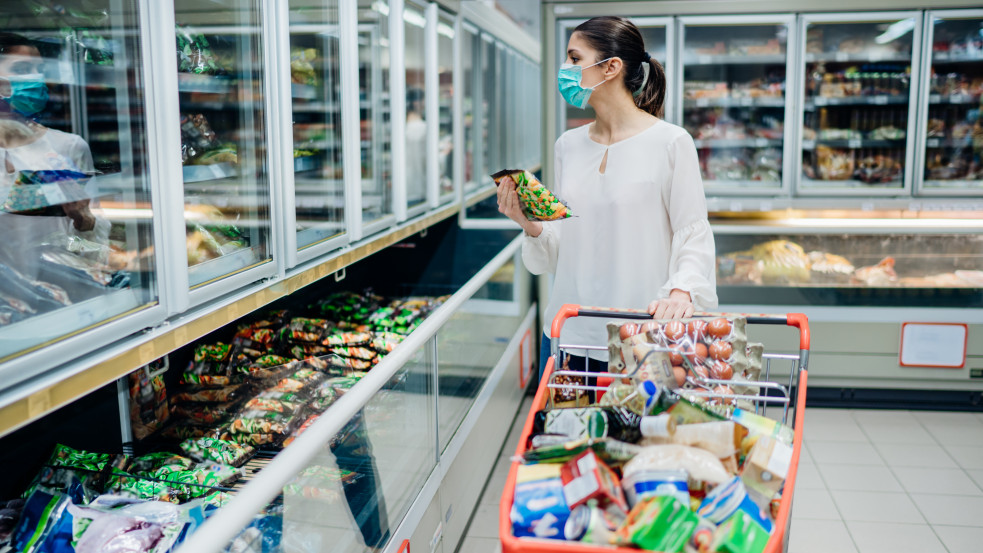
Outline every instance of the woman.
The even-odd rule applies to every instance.
[[[708,222],[705,199],[696,150],[691,136],[683,129],[662,120],[667,82],[662,66],[646,52],[640,30],[626,18],[607,16],[590,19],[577,27],[569,39],[566,62],[558,73],[559,91],[566,101],[581,109],[589,105],[597,112],[595,122],[566,132],[556,141],[553,188],[578,217],[556,222],[527,221],[521,212],[514,182],[506,178],[498,188],[499,210],[522,226],[525,236],[522,251],[525,265],[533,274],[554,273],[553,289],[547,305],[540,368],[542,372],[550,349],[548,331],[552,318],[565,303],[622,308],[647,308],[655,318],[682,318],[716,306],[713,236]],[[564,344],[602,345],[606,343],[605,319],[569,319],[563,330]],[[590,351],[589,371],[603,370],[607,351]],[[583,367],[584,359],[571,356],[571,368]]]

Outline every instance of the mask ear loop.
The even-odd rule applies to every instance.
[[[641,94],[645,87],[647,83],[650,74],[651,68],[650,63],[646,62],[641,62],[643,73],[643,80],[641,84],[637,90],[632,93],[632,97],[637,97]]]

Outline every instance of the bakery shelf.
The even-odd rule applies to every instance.
[[[873,95],[871,96],[824,97],[815,97],[806,99],[804,105],[805,110],[812,110],[817,107],[849,105],[851,106],[860,105],[894,105],[907,104],[909,100],[908,95]]]
[[[689,65],[740,65],[765,64],[784,65],[787,59],[785,54],[754,55],[736,54],[719,54],[713,55],[691,54],[685,54],[682,61],[684,66]]]
[[[696,148],[741,148],[745,147],[752,148],[777,147],[781,147],[783,143],[783,139],[751,138],[745,138],[741,139],[698,139],[694,141]]]
[[[182,168],[184,183],[190,183],[223,179],[237,176],[238,172],[236,166],[231,163],[226,162],[207,165],[189,165]]]
[[[683,103],[684,108],[725,107],[765,107],[784,108],[786,100],[782,97],[745,97],[737,98],[727,97],[725,98],[708,98],[686,99]]]
[[[851,63],[855,62],[860,63],[911,63],[911,59],[910,55],[901,55],[894,53],[862,52],[858,53],[834,52],[826,52],[824,53],[807,53],[804,60],[808,63],[814,63],[819,62],[828,63],[832,62]]]
[[[804,140],[802,143],[802,150],[813,150],[819,145],[827,146],[835,148],[860,149],[865,148],[894,148],[901,149],[905,147],[906,143],[904,138],[896,140],[854,139],[836,140]]]

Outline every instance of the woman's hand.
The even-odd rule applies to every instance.
[[[521,208],[520,201],[516,189],[516,184],[508,175],[499,182],[497,189],[497,199],[499,212],[503,214],[520,225],[526,233],[533,237],[539,236],[542,231],[542,223],[537,221],[529,221],[523,213]]]
[[[689,293],[679,289],[673,289],[670,293],[668,298],[652,301],[648,307],[648,311],[655,319],[674,319],[687,318],[692,316],[694,312],[694,307],[691,297]]]

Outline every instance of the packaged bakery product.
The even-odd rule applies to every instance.
[[[528,220],[551,221],[573,217],[567,205],[558,198],[529,172],[521,169],[505,169],[491,175],[497,186],[505,176],[509,176],[515,183],[523,214]]]
[[[229,423],[228,432],[232,435],[268,435],[273,436],[273,441],[278,441],[288,436],[301,421],[296,415],[258,410],[247,410],[240,413]],[[247,441],[242,443],[251,443]]]
[[[302,394],[290,392],[284,392],[273,390],[267,390],[250,399],[244,404],[243,409],[248,410],[257,410],[281,413],[292,414],[304,409],[305,405],[309,398],[306,394]]]
[[[159,430],[170,417],[170,412],[166,387],[163,376],[170,366],[166,356],[128,374],[129,394],[129,412],[132,431],[135,438],[140,440]]]
[[[716,456],[729,473],[734,474],[738,473],[738,456],[740,452],[740,445],[744,435],[744,430],[738,425],[731,421],[720,421],[707,423],[689,424],[677,426],[671,440],[672,443],[700,448],[710,452]]]
[[[378,353],[374,350],[367,347],[336,347],[334,348],[330,348],[330,353],[338,356],[356,359],[360,360],[371,361],[377,357]]]
[[[241,466],[252,456],[255,451],[252,447],[212,437],[203,437],[195,439],[188,439],[180,444],[180,448],[190,457],[198,461],[212,461],[236,467]]]
[[[381,354],[391,353],[405,338],[405,336],[397,333],[379,332],[374,335],[371,342],[371,347]]]

